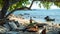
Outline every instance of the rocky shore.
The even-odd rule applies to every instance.
[[[26,25],[27,26],[28,24],[30,24],[30,21],[26,19],[23,19],[23,17],[22,16],[18,17],[12,14],[8,17],[10,21],[11,20],[11,22],[8,23],[7,21],[7,24],[4,24],[4,26],[0,26],[0,32],[1,34],[9,34],[10,33],[10,34],[13,33],[13,34],[20,34],[21,33],[21,34],[27,34],[28,33],[29,34],[29,32],[24,32],[19,29],[24,29]],[[60,27],[59,24],[54,24],[54,23],[53,24],[50,22],[49,24],[48,22],[42,23],[42,22],[38,22],[41,25],[41,24],[47,24],[47,25],[45,25],[46,26],[46,34],[54,34],[54,33],[57,34],[59,30],[60,31]],[[17,22],[16,25],[14,23],[13,21],[16,21]],[[32,21],[34,23],[35,21],[34,20]],[[12,28],[12,31],[9,30]],[[32,31],[31,34],[34,34]],[[18,27],[16,25],[18,25]],[[36,32],[35,34],[37,34]],[[9,27],[9,26],[11,26]],[[10,27],[12,27],[10,28]],[[18,27],[20,27],[18,28]],[[8,25],[7,24],[8,24]],[[9,25],[10,24],[10,25]],[[9,25],[9,26],[8,25]],[[17,28],[17,29],[16,28]],[[33,28],[34,29],[34,28]],[[20,30],[20,31],[19,30]]]

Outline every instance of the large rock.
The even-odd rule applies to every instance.
[[[0,27],[0,34],[7,32],[7,29],[5,27],[1,26]]]

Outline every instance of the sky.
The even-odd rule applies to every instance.
[[[43,6],[40,8],[37,4],[33,4],[31,8],[31,9],[45,9]],[[60,9],[60,8],[54,5],[53,5],[49,8],[52,9]]]
[[[42,6],[41,8],[37,5],[39,4],[33,4],[31,8],[32,9],[46,9]],[[60,8],[54,5],[53,5],[49,8],[52,9],[60,9]]]
[[[37,5],[39,4],[33,3],[32,7],[30,8],[32,9],[47,9],[42,6],[41,7],[41,8]],[[54,5],[53,5],[49,8],[52,9],[60,9],[60,8]]]

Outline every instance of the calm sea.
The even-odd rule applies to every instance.
[[[16,15],[22,14],[23,15],[25,19],[29,19],[29,17],[33,17],[33,20],[38,21],[46,22],[45,21],[45,19],[43,19],[47,16],[48,16],[53,19],[55,19],[54,23],[55,22],[56,23],[60,23],[60,9],[56,9],[46,10],[38,9],[40,10],[36,9],[37,10],[33,9],[35,10],[18,10],[15,12],[13,13]]]

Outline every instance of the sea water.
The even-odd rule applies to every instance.
[[[17,15],[22,14],[23,15],[25,19],[30,19],[28,18],[32,17],[32,19],[36,21],[40,21],[45,22],[45,19],[43,19],[47,16],[48,16],[53,19],[55,19],[54,23],[60,23],[60,9],[52,9],[48,10],[40,9],[34,9],[32,10],[18,10],[13,13],[13,14]],[[25,15],[23,14],[27,14],[26,13],[30,15]],[[35,18],[34,19],[34,17],[35,17]]]

